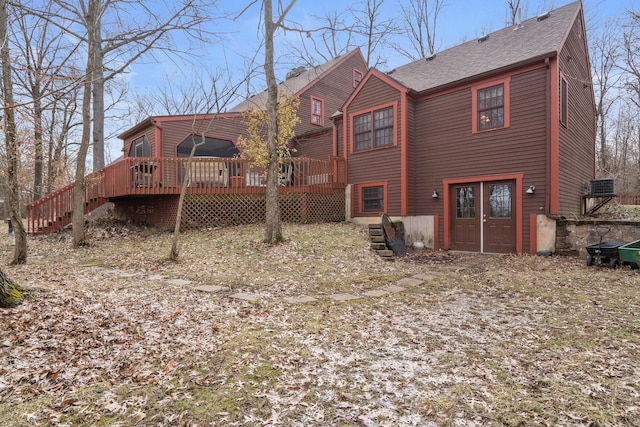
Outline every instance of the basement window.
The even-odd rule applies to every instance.
[[[377,214],[386,212],[386,183],[370,183],[359,185],[359,212],[364,214],[375,213]]]

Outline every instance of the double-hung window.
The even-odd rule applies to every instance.
[[[323,101],[320,99],[311,96],[311,123],[319,125],[323,125]]]
[[[392,106],[381,109],[354,116],[353,121],[353,129],[354,151],[362,151],[389,146],[394,144],[394,109]]]
[[[384,191],[383,186],[374,186],[370,187],[364,187],[362,190],[362,206],[364,212],[379,212],[383,211],[384,207]]]
[[[479,89],[477,93],[477,107],[478,117],[477,130],[485,130],[504,127],[505,125],[505,105],[504,101],[505,97],[503,84],[501,84],[485,88]]]

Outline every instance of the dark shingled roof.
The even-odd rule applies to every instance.
[[[531,18],[522,22],[521,26],[512,26],[489,34],[485,40],[480,42],[476,39],[440,52],[430,59],[422,59],[397,68],[386,74],[408,88],[420,92],[435,88],[515,64],[520,64],[533,59],[556,55],[570,29],[574,19],[582,4],[578,1],[557,9],[550,11],[546,19]]]
[[[279,84],[278,88],[292,94],[296,94],[310,83],[319,78],[326,72],[343,60],[349,57],[355,50],[333,59],[325,63],[304,71],[287,79]],[[247,111],[253,105],[260,109],[266,108],[267,96],[266,90],[247,99],[229,110],[231,112],[240,112]]]

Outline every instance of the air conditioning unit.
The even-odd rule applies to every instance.
[[[614,179],[608,178],[601,179],[595,179],[590,181],[590,193],[589,191],[591,197],[600,197],[613,196],[615,195],[614,184]]]

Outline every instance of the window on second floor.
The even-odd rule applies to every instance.
[[[392,106],[381,109],[354,116],[353,121],[353,131],[354,151],[363,151],[393,145],[394,143],[394,109]]]
[[[319,125],[323,125],[324,119],[324,111],[323,100],[319,99],[320,98],[311,97],[311,123]]]
[[[145,135],[133,141],[130,148],[129,157],[150,157],[151,155],[150,149],[150,145]]]
[[[477,107],[478,117],[477,130],[484,130],[505,127],[505,121],[504,84],[497,85],[477,90]]]
[[[562,125],[567,126],[568,114],[568,88],[567,81],[563,78],[561,78],[561,82],[560,105],[560,121]]]
[[[363,78],[363,74],[361,71],[354,69],[353,72],[353,86],[354,88],[358,86],[362,80]]]

